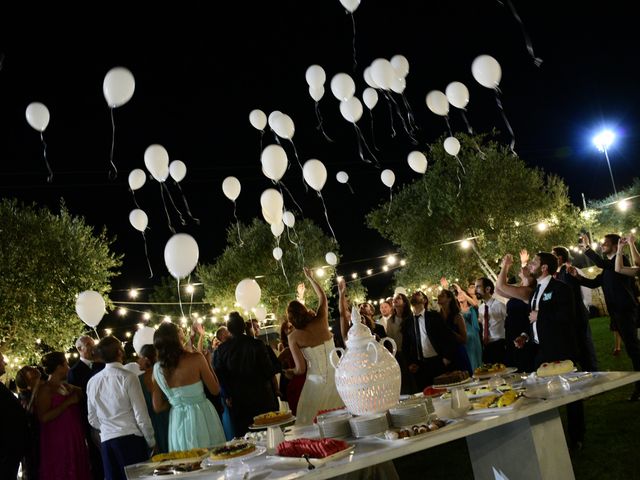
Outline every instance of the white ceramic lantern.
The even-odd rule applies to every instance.
[[[349,412],[356,415],[382,413],[398,403],[401,385],[401,377],[400,368],[394,356],[397,347],[394,340],[390,338],[381,339],[382,344],[386,341],[391,342],[393,354],[386,349],[381,343],[377,342],[367,326],[361,323],[358,311],[354,308],[352,312],[352,326],[349,330],[346,345],[346,351],[341,348],[336,348],[329,354],[329,358],[335,369],[335,381],[338,392]],[[337,351],[343,353],[336,365]]]

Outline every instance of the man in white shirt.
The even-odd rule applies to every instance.
[[[494,293],[495,289],[493,282],[484,276],[476,280],[476,294],[479,301],[479,321],[482,327],[483,359],[484,363],[504,363],[506,354],[505,329],[506,309],[506,305],[498,299]]]
[[[380,315],[376,322],[381,325],[387,330],[387,323],[389,319],[393,314],[393,308],[390,300],[385,300],[381,302],[379,307],[380,311]]]
[[[119,340],[114,337],[108,336],[99,341],[97,349],[107,365],[104,369],[90,379],[87,388],[88,419],[90,424],[100,431],[102,458],[106,480],[126,480],[124,466],[149,460],[149,450],[155,448],[155,439],[152,424],[146,406],[140,382],[135,374],[123,368],[124,350]]]

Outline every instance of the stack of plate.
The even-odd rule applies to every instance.
[[[388,429],[387,413],[381,413],[379,414],[367,415],[352,417],[349,421],[351,428],[354,437],[358,438],[381,433]]]
[[[427,423],[428,417],[427,405],[423,402],[418,403],[401,404],[388,410],[392,427],[401,427],[419,424]]]
[[[351,429],[349,421],[352,417],[352,415],[348,413],[342,412],[338,414],[332,413],[317,416],[317,424],[322,438],[328,438],[349,437],[351,434]]]

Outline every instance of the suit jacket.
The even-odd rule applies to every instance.
[[[437,354],[449,360],[453,360],[455,355],[457,344],[453,331],[447,325],[445,321],[438,312],[430,311],[426,311],[423,319],[428,337]],[[417,363],[422,356],[422,344],[419,329],[419,325],[416,325],[414,315],[405,320],[403,324],[403,349],[410,363]]]
[[[89,368],[85,363],[79,360],[69,369],[67,376],[68,383],[81,388],[84,395],[81,404],[83,419],[88,432],[91,428],[88,422],[88,413],[86,393],[86,389],[89,379],[103,369],[105,365],[104,363],[94,362],[92,368]]]
[[[543,292],[541,292],[537,301],[538,305],[538,313],[536,326],[539,343],[539,348],[535,363],[538,365],[544,362],[559,361],[569,359],[577,362],[577,351],[574,303],[571,288],[566,284],[552,278]],[[532,326],[529,338],[533,338]]]
[[[565,265],[562,265],[556,274],[555,279],[568,285],[571,289],[573,299],[576,324],[577,326],[578,332],[586,332],[587,325],[589,320],[589,312],[584,302],[581,290],[581,285],[577,278],[568,273]]]
[[[0,381],[0,412],[2,412],[2,423],[0,429],[0,473],[16,475],[18,462],[22,457],[26,451],[28,439],[28,431],[27,414],[14,394]],[[16,467],[16,471],[7,472],[14,467]]]

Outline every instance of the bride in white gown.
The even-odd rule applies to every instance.
[[[295,368],[285,371],[286,375],[291,378],[295,375],[302,375],[306,373],[306,378],[299,400],[296,417],[296,425],[310,425],[318,411],[340,407],[344,406],[335,386],[335,371],[329,360],[329,354],[334,347],[333,335],[329,327],[327,297],[309,269],[305,267],[304,272],[318,298],[318,305],[317,312],[308,309],[298,301],[291,301],[287,308],[287,317],[296,329],[288,337],[289,344],[295,364]]]

